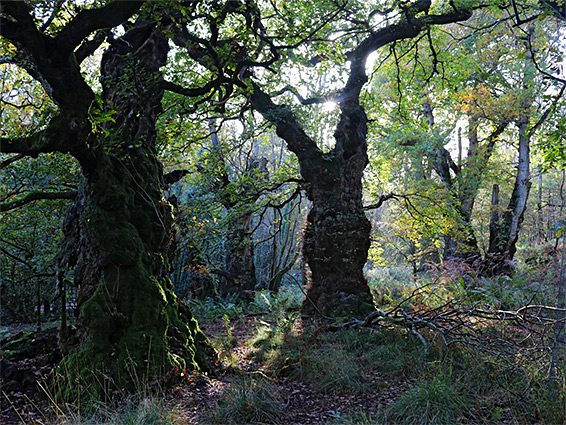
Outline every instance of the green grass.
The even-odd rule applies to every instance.
[[[56,409],[55,420],[55,424],[60,425],[180,425],[182,422],[176,419],[176,411],[174,407],[165,403],[162,398],[155,396],[150,396],[146,395],[145,397],[132,396],[113,403],[99,403],[93,404],[81,410],[76,405],[72,408],[68,407]]]
[[[293,334],[293,327],[298,318],[297,312],[286,312],[278,310],[274,313],[272,323],[261,320],[257,320],[252,334],[247,342],[248,348],[248,357],[260,362],[264,362],[266,367],[271,370],[278,372],[296,362],[298,355],[293,352],[300,349],[297,344],[300,344],[300,338]],[[296,360],[289,362],[291,357]]]
[[[261,377],[255,378],[248,376],[243,376],[232,383],[226,394],[222,397],[213,410],[203,415],[204,423],[211,424],[284,424],[287,417],[285,405],[276,388],[267,380]]]
[[[416,372],[414,367],[416,363],[425,363],[427,359],[432,353],[427,353],[421,342],[417,338],[402,331],[394,330],[374,332],[354,330],[345,330],[340,335],[340,339],[344,347],[357,356],[360,362],[363,366],[385,374],[395,374],[408,377],[415,376]]]
[[[421,381],[407,391],[388,409],[386,416],[388,420],[400,425],[450,425],[461,423],[471,406],[471,398],[465,395],[462,390],[452,383],[450,377],[439,374],[429,379]]]
[[[299,366],[293,373],[292,376],[296,377],[313,385],[316,390],[322,393],[336,393],[341,394],[356,393],[364,390],[364,371],[351,354],[342,348],[333,346],[307,351],[300,361]]]

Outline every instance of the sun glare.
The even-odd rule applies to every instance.
[[[337,103],[332,101],[331,101],[323,103],[323,107],[324,111],[328,112],[332,111],[337,108]]]

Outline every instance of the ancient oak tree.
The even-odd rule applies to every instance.
[[[364,314],[373,309],[373,300],[363,272],[370,244],[371,225],[364,213],[362,201],[362,178],[368,162],[366,137],[369,123],[360,97],[367,81],[366,66],[370,54],[395,41],[416,37],[422,31],[432,25],[462,21],[471,17],[470,5],[451,4],[434,11],[427,0],[380,10],[378,5],[344,4],[333,2],[321,2],[325,12],[317,19],[312,19],[313,12],[295,5],[293,17],[288,9],[273,6],[269,13],[253,7],[230,4],[219,10],[214,19],[204,20],[203,25],[211,36],[205,39],[187,27],[178,28],[173,39],[177,45],[187,50],[192,59],[208,69],[220,83],[231,81],[220,94],[218,104],[224,106],[229,99],[241,95],[248,101],[244,106],[256,111],[275,127],[276,132],[298,158],[301,176],[305,180],[307,196],[312,202],[303,243],[303,256],[308,267],[307,296],[302,308],[305,312],[335,316],[343,314]],[[289,63],[300,74],[299,63],[315,67],[324,61],[326,67],[342,69],[344,76],[339,84],[324,95],[302,98],[294,88],[277,84],[273,74],[284,74]],[[339,115],[334,131],[332,149],[323,150],[320,144],[307,130],[304,119],[298,116],[296,109],[301,105],[322,104],[331,100],[339,105]],[[235,40],[222,38],[227,16],[231,11],[243,18],[246,33],[239,37],[255,43],[245,49]],[[277,102],[276,97],[289,92],[296,94],[300,105],[288,97],[286,101]],[[322,39],[325,45],[324,54],[314,46]],[[276,17],[285,15],[285,19],[278,21]],[[303,60],[310,52],[312,59]],[[365,12],[357,14],[357,7]],[[284,33],[294,34],[285,38]],[[388,18],[376,19],[380,15]]]
[[[31,134],[8,135],[0,140],[0,150],[34,157],[42,153],[59,152],[71,155],[78,160],[82,173],[77,199],[64,224],[64,238],[58,262],[59,274],[71,276],[78,288],[76,332],[62,328],[61,341],[69,371],[80,371],[80,379],[94,383],[90,389],[98,392],[106,388],[133,386],[135,378],[156,376],[177,368],[207,368],[205,338],[187,308],[176,301],[169,275],[173,217],[171,206],[163,196],[163,170],[157,158],[155,125],[164,89],[160,68],[166,64],[169,47],[164,31],[168,24],[167,19],[155,20],[151,8],[142,1],[110,2],[97,8],[76,10],[71,16],[67,10],[19,1],[1,2],[0,33],[7,46],[5,59],[24,69],[41,84],[58,108],[43,128]],[[101,90],[91,87],[81,72],[81,63],[104,43],[105,47],[99,69]],[[115,37],[109,30],[123,24],[126,30],[122,37]],[[69,379],[70,386],[79,380]]]

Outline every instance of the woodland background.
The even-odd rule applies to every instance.
[[[271,1],[85,2],[79,1],[1,1],[0,278],[3,387],[2,412],[6,419],[28,423],[511,423],[565,423],[564,363],[566,157],[564,3],[546,2],[442,2]]]

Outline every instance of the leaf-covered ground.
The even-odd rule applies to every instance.
[[[11,336],[2,340],[2,399],[0,423],[5,424],[208,424],[530,424],[563,424],[563,389],[553,399],[549,399],[547,382],[536,346],[528,347],[508,358],[454,346],[447,348],[431,333],[423,333],[430,344],[426,348],[420,339],[403,329],[355,329],[337,326],[300,316],[297,311],[276,311],[266,314],[239,313],[201,320],[201,326],[219,353],[218,373],[212,376],[179,371],[179,382],[171,389],[158,388],[157,395],[141,387],[140,393],[108,404],[88,407],[79,403],[71,406],[55,405],[35,383],[42,381],[59,358],[56,347],[56,335],[53,329],[29,335],[11,328]],[[522,329],[511,327],[505,333],[511,344],[523,343],[528,337]],[[503,334],[494,324],[493,333]]]
[[[362,371],[360,386],[367,390],[353,388],[346,392],[336,392],[329,388],[322,391],[316,381],[307,382],[290,372],[288,377],[282,370],[274,371],[264,362],[253,360],[254,347],[249,345],[260,322],[260,326],[276,326],[276,324],[267,322],[266,318],[248,317],[230,324],[230,336],[226,335],[226,325],[222,320],[203,325],[204,331],[209,335],[227,337],[232,347],[229,353],[224,353],[229,362],[224,361],[225,370],[218,377],[210,377],[199,375],[188,375],[183,384],[173,390],[173,399],[179,408],[179,415],[188,423],[200,424],[217,423],[225,423],[222,418],[209,417],[206,413],[213,412],[229,398],[231,388],[241,384],[242,376],[248,376],[253,380],[265,381],[273,394],[277,395],[284,410],[278,420],[286,424],[324,424],[339,420],[340,416],[348,412],[364,412],[369,416],[376,414],[378,410],[391,403],[410,387],[412,380],[400,376],[394,377],[369,369]]]
[[[163,394],[164,402],[171,410],[171,415],[162,423],[189,424],[229,423],[231,413],[227,413],[228,418],[210,417],[225,401],[235,386],[242,385],[242,380],[247,378],[252,382],[262,382],[276,398],[267,401],[267,410],[274,407],[283,409],[274,415],[273,422],[292,424],[325,424],[338,419],[344,412],[357,411],[373,415],[382,407],[391,403],[410,386],[412,381],[403,377],[396,378],[369,369],[362,372],[360,384],[365,387],[364,392],[354,388],[345,392],[334,392],[330,386],[321,392],[316,380],[306,382],[297,376],[288,376],[280,370],[270,370],[266,363],[257,359],[254,353],[257,349],[249,344],[259,329],[275,328],[276,324],[267,317],[247,316],[229,323],[222,319],[202,325],[203,329],[217,345],[221,352],[220,372],[215,376],[188,373],[183,375],[181,383]],[[5,424],[46,424],[56,422],[63,411],[59,411],[49,401],[47,395],[37,383],[47,378],[52,367],[60,358],[56,345],[57,337],[55,328],[37,333],[25,333],[26,325],[11,327],[9,335],[2,341],[4,353],[2,361],[2,397],[0,423]],[[12,355],[14,350],[4,350],[8,348],[18,349],[20,354]],[[262,422],[262,412],[258,412],[258,423]],[[89,414],[82,419],[89,423]],[[80,414],[74,418],[80,424]],[[236,423],[245,423],[235,418]],[[251,395],[251,403],[256,395]]]

